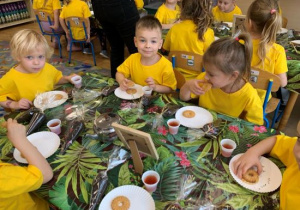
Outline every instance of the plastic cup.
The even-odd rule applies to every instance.
[[[236,147],[236,143],[233,140],[229,139],[223,139],[223,141],[222,139],[220,143],[221,145],[221,154],[225,157],[230,157],[232,153]]]
[[[180,121],[176,119],[172,118],[174,119],[169,119],[167,122],[169,129],[170,134],[174,134],[173,135],[177,134],[179,129],[180,123]]]
[[[151,96],[153,89],[152,88],[148,86],[144,86],[142,89],[144,93],[145,96]]]
[[[71,80],[72,82],[76,88],[81,88],[82,84],[82,77],[78,75],[74,76],[71,78]]]
[[[61,120],[57,119],[53,119],[51,120],[47,123],[47,127],[51,130],[50,131],[59,135],[61,132]]]
[[[142,180],[144,184],[146,190],[150,193],[154,192],[155,191],[160,180],[160,175],[155,171],[150,170],[145,172],[144,172],[142,176]]]

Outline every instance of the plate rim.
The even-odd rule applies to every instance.
[[[144,95],[144,93],[142,89],[143,86],[139,85],[140,84],[135,84],[134,87],[140,89],[141,91],[141,95],[139,96],[135,96],[136,94],[137,93],[133,94],[134,97],[127,98],[123,97],[118,94],[116,94],[116,92],[121,91],[128,95],[130,95],[125,92],[126,91],[121,90],[121,89],[120,87],[116,88],[114,92],[115,96],[124,100],[132,100],[140,98]]]
[[[52,101],[52,105],[48,106],[47,105],[47,109],[56,107],[62,104],[66,101],[68,100],[68,94],[66,92],[58,90],[54,90],[52,91],[47,91],[40,94],[39,93],[39,97],[41,95],[52,93],[61,93],[63,96],[63,98],[59,100],[56,100],[56,104],[55,102],[54,106]],[[37,106],[36,98],[37,98],[36,96],[33,103],[36,108],[40,108],[40,106]]]
[[[300,40],[293,40],[291,41],[290,42],[297,45],[300,45]]]

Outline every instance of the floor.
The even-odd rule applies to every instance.
[[[286,135],[292,136],[296,136],[297,135],[296,131],[296,127],[298,122],[300,119],[300,101],[299,97],[295,105],[292,113],[291,114],[290,118],[286,127],[283,131]],[[13,34],[19,30],[27,28],[33,29],[39,31],[38,24],[36,23],[29,23],[3,29],[1,29],[0,38],[0,40],[5,40],[10,41],[10,39],[13,35]],[[100,68],[110,69],[110,64],[109,59],[104,58],[99,54],[100,52],[100,45],[98,39],[96,39],[94,44],[96,53],[96,60],[97,66],[102,67]],[[84,54],[81,52],[73,52],[72,55],[72,59],[78,60],[83,62],[88,63],[93,65],[93,62],[92,55],[88,55]],[[66,50],[66,44],[67,46],[65,39],[62,38],[61,40],[63,48],[62,52],[63,56],[68,56],[68,52]],[[55,54],[59,55],[58,49],[55,49]],[[50,39],[47,35],[46,37],[50,44]]]

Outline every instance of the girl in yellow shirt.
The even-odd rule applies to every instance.
[[[235,38],[225,38],[215,41],[206,52],[203,57],[203,64],[206,72],[202,73],[195,79],[190,80],[186,82],[180,91],[180,98],[185,101],[186,101],[199,95],[199,106],[216,111],[216,112],[243,119],[256,124],[263,125],[263,112],[262,103],[256,91],[248,81],[250,75],[251,67],[252,45],[250,37],[248,34],[242,34]],[[213,87],[210,89],[206,89],[203,83],[210,83]]]
[[[234,0],[218,0],[217,6],[213,8],[212,12],[215,20],[219,22],[223,21],[224,22],[233,22],[233,20],[234,14],[241,15],[242,15],[242,12],[240,8],[235,4],[237,2]]]
[[[177,4],[177,0],[166,0],[158,9],[155,15],[156,18],[160,21],[162,25],[162,29],[170,29],[175,23],[179,22],[180,13],[180,9],[178,5]]]

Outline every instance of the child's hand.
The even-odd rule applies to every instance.
[[[60,27],[59,26],[58,24],[53,24],[55,25],[52,25],[49,27],[55,30],[56,30]]]
[[[148,85],[148,86],[154,90],[155,91],[156,86],[155,82],[152,77],[148,77],[145,81]]]
[[[65,76],[65,77],[69,82],[73,84],[72,79],[73,77],[78,76],[80,76],[74,73],[72,74],[68,75],[70,76]]]
[[[9,108],[14,109],[28,109],[33,105],[31,101],[25,98],[20,99],[18,102],[13,101],[10,105]]]
[[[192,80],[190,80],[186,82],[189,90],[190,91],[194,94],[197,95],[203,95],[205,93],[204,89],[200,87],[198,83],[200,82],[204,82],[204,80],[190,79]]]
[[[236,175],[240,178],[242,178],[242,175],[246,173],[247,170],[256,165],[258,174],[260,174],[262,171],[262,166],[259,159],[259,156],[258,156],[250,150],[249,150],[238,159],[233,162],[233,170]]]
[[[89,44],[90,40],[90,34],[87,34],[87,37],[86,42],[88,42]]]
[[[133,82],[132,81],[128,79],[125,78],[119,83],[121,90],[125,91],[129,88],[129,84]]]
[[[7,121],[7,127],[8,133],[7,131],[7,136],[13,144],[13,145],[20,144],[20,140],[21,142],[25,137],[26,139],[26,129],[24,125],[17,123],[17,121],[10,118]]]

